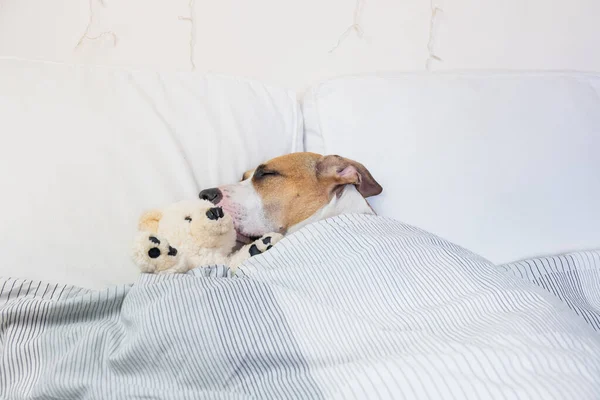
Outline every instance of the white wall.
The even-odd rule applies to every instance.
[[[439,0],[434,4],[439,8],[433,26],[433,39],[430,43],[432,4],[427,0],[325,0],[191,0],[89,0],[1,0],[0,5],[0,55],[68,62],[113,65],[162,70],[190,70],[191,23],[178,17],[190,15],[190,3],[194,22],[193,55],[196,70],[247,76],[301,91],[314,82],[337,75],[392,70],[425,70],[430,49],[444,61],[431,61],[431,70],[460,69],[561,69],[600,70],[600,24],[596,22],[600,14],[600,0]],[[354,29],[334,52],[330,52],[343,32],[353,24],[357,3],[362,7],[357,20],[364,34],[361,38]],[[110,34],[96,40],[85,39],[77,46],[89,22],[91,5],[93,12],[88,36],[94,37],[105,31],[115,32],[116,44]]]

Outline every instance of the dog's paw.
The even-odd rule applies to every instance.
[[[248,249],[250,256],[254,256],[262,253],[270,249],[278,242],[283,238],[283,235],[273,232],[264,235],[253,243]]]
[[[133,260],[143,273],[170,273],[185,272],[183,257],[178,253],[177,249],[171,247],[165,239],[161,238],[156,235],[149,232],[141,232],[136,236],[133,248]]]

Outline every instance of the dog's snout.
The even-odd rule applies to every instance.
[[[214,204],[218,204],[221,200],[223,197],[221,190],[217,188],[212,188],[208,189],[202,190],[199,194],[200,199],[207,200],[213,203]]]
[[[217,207],[213,207],[215,208],[211,208],[206,212],[206,216],[211,220],[217,220],[223,217],[224,217],[224,213],[222,209],[223,208]]]

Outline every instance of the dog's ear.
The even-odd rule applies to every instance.
[[[343,185],[352,184],[356,186],[360,194],[364,197],[368,197],[380,194],[383,189],[370,173],[365,166],[355,161],[341,157],[337,155],[328,155],[318,162],[317,167],[317,175],[321,178],[331,179],[335,186],[339,187]]]
[[[139,231],[147,231],[156,234],[158,230],[158,226],[159,222],[162,217],[162,212],[159,210],[151,210],[143,213],[139,220],[138,227]]]

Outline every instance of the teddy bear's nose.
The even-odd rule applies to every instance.
[[[201,191],[199,194],[200,199],[207,200],[211,202],[216,205],[220,202],[223,197],[221,190],[217,188],[209,188],[211,189],[206,189]]]
[[[211,220],[217,220],[223,217],[224,215],[224,213],[221,207],[213,207],[215,208],[211,208],[206,212],[206,216]]]

